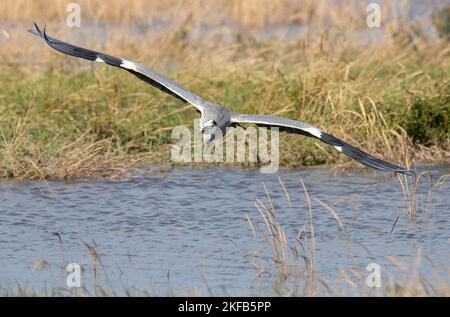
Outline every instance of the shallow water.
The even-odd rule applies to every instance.
[[[302,179],[311,197],[315,238],[316,271],[324,280],[333,281],[341,276],[340,270],[347,268],[363,271],[370,262],[380,263],[385,279],[389,270],[388,255],[410,264],[419,251],[423,260],[418,270],[427,278],[431,278],[441,268],[448,269],[450,262],[450,197],[448,184],[434,189],[429,203],[424,179],[417,205],[421,211],[415,221],[408,220],[402,191],[397,179],[374,173],[355,173],[334,175],[327,169],[282,170],[275,174],[263,174],[258,170],[209,169],[193,170],[175,169],[162,172],[146,172],[129,179],[115,180],[101,180],[30,182],[18,183],[11,181],[0,183],[0,288],[14,289],[17,285],[42,292],[53,287],[65,287],[67,274],[62,268],[65,261],[85,264],[87,268],[82,277],[82,285],[89,289],[96,283],[121,293],[125,288],[145,289],[157,294],[182,293],[191,290],[201,293],[244,295],[270,293],[271,283],[259,278],[253,263],[263,266],[269,273],[274,273],[271,249],[259,233],[254,236],[246,215],[261,226],[262,219],[255,206],[256,197],[269,207],[264,185],[266,186],[277,213],[278,220],[285,230],[288,241],[292,244],[293,236],[305,225],[309,232],[309,210],[300,181]],[[101,256],[102,265],[97,264],[96,275],[92,269],[94,263],[83,241],[96,247]],[[346,238],[331,214],[317,202],[317,198],[333,207],[343,224]],[[434,171],[433,182],[441,175],[450,173],[450,165],[426,167]],[[278,177],[282,179],[291,199],[291,209]],[[33,270],[34,265],[41,260],[45,260],[46,266]],[[61,233],[62,248],[55,232]],[[390,232],[398,216],[395,228]]]

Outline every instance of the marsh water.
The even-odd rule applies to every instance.
[[[121,294],[126,290],[146,290],[155,295],[175,294],[250,295],[270,294],[276,274],[271,245],[264,241],[264,220],[255,206],[257,199],[268,208],[273,204],[277,221],[285,231],[289,249],[301,229],[310,235],[311,214],[315,237],[314,253],[316,274],[326,281],[338,281],[347,268],[363,273],[369,263],[378,263],[384,278],[401,278],[393,269],[393,263],[415,264],[414,270],[427,279],[447,279],[450,260],[450,187],[448,183],[433,187],[429,196],[428,180],[422,179],[416,199],[417,216],[412,220],[408,216],[402,189],[396,177],[366,172],[334,173],[328,169],[281,170],[274,174],[263,174],[257,169],[152,169],[130,172],[130,176],[119,180],[37,181],[22,182],[6,181],[0,183],[0,289],[12,290],[19,287],[48,293],[54,287],[67,288],[65,265],[71,261],[84,267],[81,278],[82,286],[91,290],[97,284]],[[432,170],[432,182],[450,171],[450,165],[421,167],[425,170]],[[312,206],[310,215],[308,203],[301,181],[305,184]],[[322,203],[332,208],[342,225],[343,231],[336,218]],[[259,224],[261,231],[252,227]]]

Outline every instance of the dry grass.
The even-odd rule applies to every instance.
[[[93,67],[88,63],[55,53],[25,31],[33,20],[47,22],[49,33],[69,40],[75,34],[83,36],[72,42],[141,62],[175,79],[194,92],[238,111],[261,114],[275,114],[312,123],[377,156],[407,166],[415,162],[439,162],[449,160],[448,87],[450,53],[447,39],[433,40],[419,31],[421,25],[407,23],[401,18],[389,18],[393,2],[383,7],[386,19],[382,41],[365,45],[352,40],[352,32],[362,28],[361,6],[353,2],[339,3],[334,10],[329,10],[325,1],[283,1],[258,5],[259,1],[204,2],[190,1],[154,1],[151,11],[145,1],[132,1],[124,11],[125,1],[80,1],[85,21],[100,22],[120,21],[113,30],[98,38],[89,37],[90,32],[103,25],[76,29],[60,28],[65,22],[65,1],[58,1],[49,6],[47,1],[14,1],[4,0],[0,14],[2,43],[0,47],[1,74],[0,111],[0,176],[22,179],[69,178],[99,175],[118,175],[128,167],[142,163],[165,162],[169,160],[170,130],[177,125],[191,125],[195,112],[134,78],[117,70]],[[331,163],[340,168],[359,166],[321,143],[291,135],[281,137],[281,165],[293,167]],[[295,22],[308,25],[306,32],[290,40],[264,39],[260,31],[251,31],[269,25],[287,24]],[[211,23],[212,35],[206,38],[190,36],[202,20]],[[138,24],[156,20],[157,15],[167,22],[163,32],[156,32],[150,27],[135,28]],[[247,28],[242,33],[229,26],[230,19]],[[233,41],[215,40],[215,35],[231,34]]]
[[[359,19],[366,9],[365,3],[355,0],[331,3],[334,9],[330,10],[330,0],[283,0],[279,1],[263,0],[248,0],[244,1],[236,0],[201,1],[189,0],[136,0],[128,3],[121,0],[111,0],[107,2],[96,0],[79,0],[75,2],[81,5],[83,17],[88,21],[107,22],[117,22],[125,24],[143,24],[155,19],[174,20],[190,15],[194,23],[206,22],[213,25],[220,24],[226,19],[247,27],[261,28],[270,25],[276,25],[290,23],[306,23],[317,26],[334,25],[340,27],[360,27],[365,25]],[[8,21],[29,23],[31,21],[65,21],[67,14],[67,4],[74,2],[67,0],[50,1],[40,0],[29,1],[25,0],[3,0],[0,15],[0,21]],[[392,11],[395,6],[399,7],[399,19],[404,19],[409,11],[409,1],[386,1],[382,13],[386,20],[390,21],[393,15]]]
[[[289,206],[287,210],[277,209],[273,206],[281,204],[273,201],[265,185],[263,184],[266,195],[266,204],[257,198],[256,204],[257,212],[254,218],[246,215],[254,236],[261,236],[266,242],[268,247],[272,252],[272,256],[268,258],[255,251],[253,264],[261,281],[270,277],[274,294],[281,296],[393,296],[450,296],[450,288],[448,276],[435,276],[443,273],[429,273],[429,279],[420,273],[421,261],[432,261],[421,255],[421,247],[417,251],[416,255],[406,262],[399,260],[393,256],[386,255],[386,261],[391,264],[391,269],[383,269],[382,287],[378,288],[371,288],[366,285],[367,272],[352,267],[340,268],[340,277],[332,280],[317,273],[317,263],[329,260],[324,258],[316,259],[315,252],[315,231],[312,219],[324,216],[323,209],[336,221],[336,229],[341,231],[343,240],[346,244],[345,248],[351,255],[351,240],[350,236],[351,228],[346,228],[338,213],[333,209],[333,204],[327,204],[316,197],[311,197],[302,179],[299,180],[299,185],[304,191],[303,199],[308,210],[303,210],[297,206],[293,211],[290,201],[290,195],[280,178],[280,183]],[[287,225],[280,224],[279,215],[283,212],[297,212],[299,217],[307,214],[304,225],[288,230]],[[444,175],[428,188],[427,202],[423,216],[427,217],[432,208],[430,204],[432,193],[441,186],[449,184],[448,175]],[[414,208],[417,197],[418,183],[424,175],[419,176],[413,187],[414,193],[407,197]],[[414,210],[412,215],[408,209],[407,217],[414,220],[417,216]],[[358,243],[370,255],[370,250]],[[446,266],[443,274],[450,272]],[[318,202],[313,208],[312,201]]]

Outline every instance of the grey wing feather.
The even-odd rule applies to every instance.
[[[44,39],[49,46],[56,50],[65,54],[97,62],[103,62],[109,65],[124,69],[133,74],[142,80],[167,93],[185,102],[189,102],[201,112],[203,111],[204,100],[200,97],[182,87],[176,82],[163,76],[160,74],[142,65],[127,60],[91,50],[80,47],[61,41],[46,34],[45,27],[43,33],[35,23],[35,29],[28,29],[29,32]]]
[[[237,123],[251,123],[264,126],[276,126],[288,131],[311,137],[315,137],[325,143],[332,146],[339,151],[364,165],[380,171],[400,173],[411,176],[416,174],[412,171],[407,169],[382,160],[374,157],[351,145],[313,126],[303,122],[274,116],[251,115],[241,114],[234,114],[232,117],[232,122]]]

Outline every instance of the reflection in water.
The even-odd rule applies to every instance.
[[[253,236],[246,214],[257,223],[262,220],[254,205],[256,197],[268,205],[264,183],[278,212],[278,221],[286,231],[288,239],[309,223],[309,212],[300,180],[302,178],[312,198],[315,233],[316,270],[319,275],[330,280],[338,277],[342,268],[351,267],[363,271],[370,262],[387,263],[386,256],[393,256],[400,260],[416,255],[418,251],[432,261],[423,261],[421,271],[425,276],[434,270],[433,265],[448,267],[450,232],[450,199],[448,183],[434,191],[430,207],[425,196],[418,195],[418,206],[423,210],[414,221],[408,220],[402,191],[396,179],[377,174],[358,174],[334,176],[330,171],[322,169],[284,170],[276,174],[262,174],[257,170],[228,170],[224,169],[176,170],[168,171],[163,177],[149,173],[127,180],[108,180],[29,182],[22,183],[8,182],[0,183],[0,287],[14,288],[17,283],[24,287],[38,290],[54,286],[65,287],[65,272],[61,270],[63,261],[92,265],[92,259],[83,242],[95,245],[101,256],[104,272],[97,271],[96,282],[109,284],[119,292],[124,288],[133,287],[164,295],[171,291],[204,290],[206,284],[213,293],[243,294],[260,293],[265,290],[248,290],[258,276],[252,262],[260,263],[270,271],[270,263],[263,260],[271,251],[260,235]],[[347,240],[333,217],[317,200],[332,206],[346,230]],[[94,276],[88,268],[82,280],[87,285],[94,282]],[[435,177],[449,172],[449,166],[438,167]],[[282,179],[290,197],[292,209],[277,177]],[[41,258],[46,264],[43,269],[31,270]],[[63,244],[61,248],[55,232],[60,232]],[[394,231],[390,232],[398,216]]]

